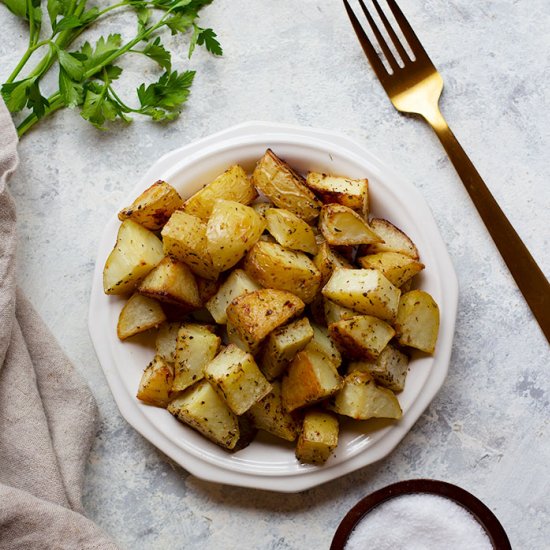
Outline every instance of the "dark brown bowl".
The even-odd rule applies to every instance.
[[[473,495],[461,488],[452,484],[441,481],[426,479],[416,479],[399,482],[385,487],[369,495],[357,503],[346,515],[341,522],[335,534],[331,544],[330,550],[344,550],[349,537],[356,525],[361,521],[363,517],[383,502],[402,495],[420,493],[426,493],[445,497],[459,504],[473,515],[484,529],[495,550],[511,550],[511,546],[506,532],[496,517],[489,508]]]

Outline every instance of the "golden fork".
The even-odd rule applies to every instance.
[[[439,98],[443,88],[443,79],[433,64],[395,0],[386,1],[415,58],[410,57],[377,0],[371,0],[378,15],[402,62],[401,67],[363,0],[358,0],[381,50],[391,69],[386,68],[347,0],[343,0],[349,17],[363,49],[373,69],[395,108],[401,112],[421,115],[432,127],[446,151],[498,249],[545,335],[550,343],[550,283],[512,226],[447,124],[439,109]]]

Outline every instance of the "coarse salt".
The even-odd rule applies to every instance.
[[[493,550],[493,546],[484,530],[478,522],[466,509],[449,499],[435,495],[418,493],[396,497],[381,504],[365,515],[352,532],[344,550]]]

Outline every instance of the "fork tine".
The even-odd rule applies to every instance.
[[[374,48],[347,0],[343,0],[348,16],[349,17],[355,32],[364,51],[372,67],[382,84],[384,84],[385,80],[390,76],[389,74]]]
[[[395,32],[392,26],[384,12],[381,8],[378,0],[372,0],[376,10],[386,29],[397,51],[404,63],[405,63],[406,59],[410,57],[403,46],[400,39]]]
[[[417,59],[421,57],[429,61],[429,58],[425,50],[408,21],[395,0],[386,0],[388,5],[394,16],[401,30]]]
[[[375,22],[367,8],[363,0],[359,0],[359,3],[375,36],[377,41],[381,48],[383,53],[391,67],[394,72],[399,69],[397,62],[393,54],[387,44],[385,39],[378,28]]]

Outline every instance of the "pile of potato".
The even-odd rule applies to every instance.
[[[248,444],[259,429],[296,444],[296,456],[301,462],[323,464],[337,446],[340,415],[360,420],[375,418],[400,419],[402,411],[395,393],[404,389],[411,347],[433,354],[439,327],[439,307],[427,292],[411,289],[413,277],[424,268],[413,241],[388,221],[369,217],[368,181],[311,172],[304,178],[268,149],[250,177],[236,164],[185,201],[167,182],[158,181],[118,214],[122,222],[115,246],[104,267],[104,289],[107,294],[132,294],[121,311],[117,331],[121,340],[151,329],[156,329],[156,354],[143,373],[136,397],[148,404],[166,408],[176,417],[228,451],[240,449]]]

